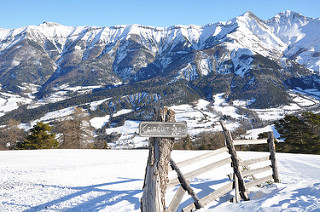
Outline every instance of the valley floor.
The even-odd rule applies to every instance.
[[[0,151],[0,211],[128,211],[140,211],[140,200],[142,193],[142,188],[148,152],[147,150],[38,150],[34,151]],[[281,183],[256,187],[251,190],[250,197],[251,201],[234,204],[225,201],[232,196],[228,195],[221,198],[199,211],[320,211],[320,155],[286,154],[278,153],[277,156],[280,173]],[[224,184],[227,179],[226,174],[232,171],[230,167],[224,167],[199,176],[191,181],[192,186],[200,198],[210,193],[217,188],[214,184]],[[203,153],[203,151],[173,151],[172,158],[177,162]],[[241,158],[257,157],[268,153],[244,152],[238,152]],[[167,206],[177,187],[167,191]],[[181,208],[191,203],[189,196],[185,195]],[[169,177],[174,176],[169,173]]]

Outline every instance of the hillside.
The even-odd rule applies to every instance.
[[[107,150],[42,150],[40,151],[1,151],[0,158],[0,195],[1,199],[0,206],[0,211],[116,211],[120,212],[129,211],[140,211],[140,200],[142,193],[142,188],[148,152],[147,150],[127,150],[123,151]],[[281,183],[252,188],[249,202],[241,202],[237,204],[226,202],[231,196],[224,196],[207,207],[198,211],[233,211],[238,210],[251,212],[252,211],[316,211],[320,210],[319,202],[320,196],[319,178],[320,174],[320,156],[315,155],[287,154],[277,153]],[[223,184],[231,171],[231,167],[223,167],[216,172],[209,172],[191,180],[191,184],[201,197],[216,189],[215,184]],[[173,151],[172,158],[177,162],[203,153],[203,151]],[[267,153],[239,152],[239,156],[244,159],[260,156]],[[192,202],[186,194],[181,206],[186,206]],[[168,202],[174,193],[175,188],[167,192]]]
[[[319,64],[320,59],[319,32],[320,20],[306,17],[295,12],[285,11],[267,20],[262,20],[249,11],[226,22],[213,23],[202,26],[190,25],[186,26],[178,25],[165,28],[136,25],[126,25],[106,27],[80,26],[82,27],[64,26],[57,23],[45,22],[37,26],[28,26],[17,29],[0,29],[0,122],[5,126],[11,118],[22,122],[21,127],[28,129],[37,121],[41,120],[52,124],[60,118],[70,114],[75,107],[83,107],[90,115],[91,123],[99,133],[106,134],[114,132],[121,133],[120,143],[129,138],[136,139],[135,134],[121,132],[121,126],[136,125],[141,121],[152,119],[154,109],[165,106],[182,107],[179,112],[198,111],[198,116],[192,117],[178,116],[179,120],[189,121],[191,134],[194,127],[198,130],[200,126],[216,129],[213,122],[222,117],[227,118],[233,129],[246,123],[245,130],[265,127],[272,128],[272,122],[286,115],[304,110],[319,112],[320,86]],[[209,118],[210,125],[201,123]],[[201,106],[204,100],[206,106]],[[230,116],[229,109],[233,111]]]

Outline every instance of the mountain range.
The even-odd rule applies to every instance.
[[[56,102],[47,111],[75,104],[81,104],[108,98],[100,107],[100,112],[111,113],[123,108],[139,109],[144,106],[157,106],[188,102],[201,98],[210,99],[217,93],[225,93],[227,101],[242,100],[250,101],[250,108],[267,108],[290,103],[291,99],[288,91],[298,87],[302,89],[320,89],[320,19],[306,17],[293,11],[284,11],[267,20],[262,20],[249,11],[231,20],[202,26],[192,25],[185,26],[177,25],[166,28],[136,25],[126,25],[106,27],[82,26],[78,27],[66,26],[51,22],[45,22],[37,26],[28,26],[16,29],[0,29],[0,82],[2,91],[26,96],[32,87],[37,89],[33,93],[38,100],[50,97],[57,92],[65,92],[65,98],[61,101]],[[77,92],[70,88],[80,87],[92,88],[89,93]]]

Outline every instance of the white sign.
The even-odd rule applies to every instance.
[[[139,126],[139,132],[140,136],[147,137],[173,137],[171,138],[178,137],[186,137],[187,135],[187,126],[186,122],[141,122]]]

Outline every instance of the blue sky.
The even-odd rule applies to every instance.
[[[280,12],[287,10],[298,12],[306,16],[316,18],[320,18],[320,0],[217,0],[119,0],[19,0],[0,0],[0,28],[12,29],[29,25],[38,25],[45,21],[51,21],[70,26],[83,26],[88,25],[101,27],[106,26],[134,24],[138,24],[152,26],[166,27],[178,24],[185,25],[194,24],[199,25],[203,25],[220,21],[227,21],[250,10],[260,18],[265,20],[270,18]]]

